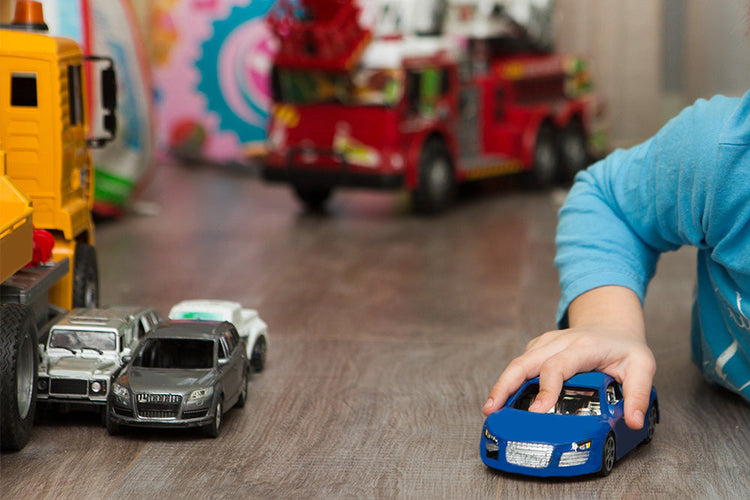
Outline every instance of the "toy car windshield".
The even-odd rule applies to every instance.
[[[581,416],[600,415],[601,411],[598,391],[594,389],[569,387],[563,387],[563,388],[556,404],[548,413],[564,415],[577,415]],[[532,384],[527,387],[519,398],[512,404],[512,408],[527,411],[539,392],[539,384]]]
[[[111,332],[89,331],[56,330],[52,334],[49,345],[52,348],[60,348],[76,350],[89,349],[100,351],[111,351],[116,349],[116,343],[115,334]]]
[[[213,351],[214,343],[209,340],[181,339],[160,339],[147,339],[143,348],[133,361],[133,366],[137,367],[146,368],[191,369],[211,369],[213,365]]]

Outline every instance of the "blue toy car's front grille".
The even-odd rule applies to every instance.
[[[508,441],[506,447],[506,461],[511,464],[533,468],[544,468],[548,466],[554,449],[553,445],[535,443]]]
[[[589,456],[590,450],[586,450],[584,451],[570,451],[562,453],[559,462],[559,467],[564,467],[581,465],[587,462]]]

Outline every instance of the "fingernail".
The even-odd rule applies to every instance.
[[[643,421],[645,417],[644,418],[644,413],[638,410],[634,412],[634,415],[637,421]]]
[[[536,400],[530,405],[529,410],[530,411],[534,411],[538,410],[541,406],[541,402]]]
[[[493,398],[489,398],[486,402],[484,406],[484,408],[489,408],[493,406],[494,404],[494,400]]]

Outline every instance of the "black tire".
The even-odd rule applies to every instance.
[[[426,143],[420,157],[418,186],[411,194],[414,212],[425,214],[433,214],[441,212],[447,209],[453,201],[455,189],[454,174],[449,153],[443,142],[434,138]]]
[[[212,421],[204,427],[204,432],[206,436],[212,438],[216,438],[220,434],[221,426],[223,415],[223,399],[220,397],[217,401],[214,410],[214,417]]]
[[[558,147],[557,134],[555,128],[549,123],[544,123],[540,126],[537,136],[534,149],[534,164],[532,169],[529,173],[530,179],[530,183],[533,188],[542,189],[550,187],[558,176],[560,168],[560,156]]]
[[[564,182],[568,182],[572,180],[577,173],[588,166],[590,159],[587,146],[587,138],[581,122],[575,119],[568,123],[560,133],[559,140],[560,162],[560,180]]]
[[[95,250],[93,246],[83,243],[77,243],[74,258],[73,285],[73,300],[72,307],[75,308],[83,307],[87,308],[98,307],[99,303],[99,285],[97,259]]]
[[[118,435],[122,433],[122,429],[121,425],[115,422],[112,417],[110,413],[111,410],[108,407],[105,411],[106,419],[106,428],[109,435],[112,436]]]
[[[251,355],[250,364],[252,368],[255,372],[260,372],[264,369],[267,357],[267,343],[265,337],[259,337],[254,343]]]
[[[30,307],[13,303],[0,305],[0,450],[20,450],[26,445],[29,439],[36,409],[38,361],[37,330]]]
[[[236,408],[244,408],[246,404],[247,400],[248,390],[248,376],[246,373],[243,377],[241,391],[238,399],[235,405]]]
[[[616,444],[614,435],[610,433],[605,440],[602,451],[602,465],[599,474],[602,476],[608,476],[613,469],[616,458]]]
[[[656,401],[651,406],[649,411],[647,423],[647,434],[642,443],[650,443],[653,438],[658,417],[658,411]]]
[[[332,193],[332,188],[318,187],[306,187],[298,185],[294,185],[293,187],[296,198],[303,204],[308,211],[315,212],[320,212],[324,210],[326,204]]]

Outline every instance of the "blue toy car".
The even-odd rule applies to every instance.
[[[633,430],[625,425],[621,385],[610,376],[597,372],[577,374],[565,382],[556,406],[545,415],[527,411],[539,391],[539,378],[527,381],[506,403],[504,407],[488,416],[483,427],[480,449],[481,460],[488,466],[506,472],[537,476],[573,476],[594,473],[605,475],[610,473],[616,461],[641,443],[650,442],[659,419],[658,401],[655,390],[652,386],[648,411],[642,429]]]

